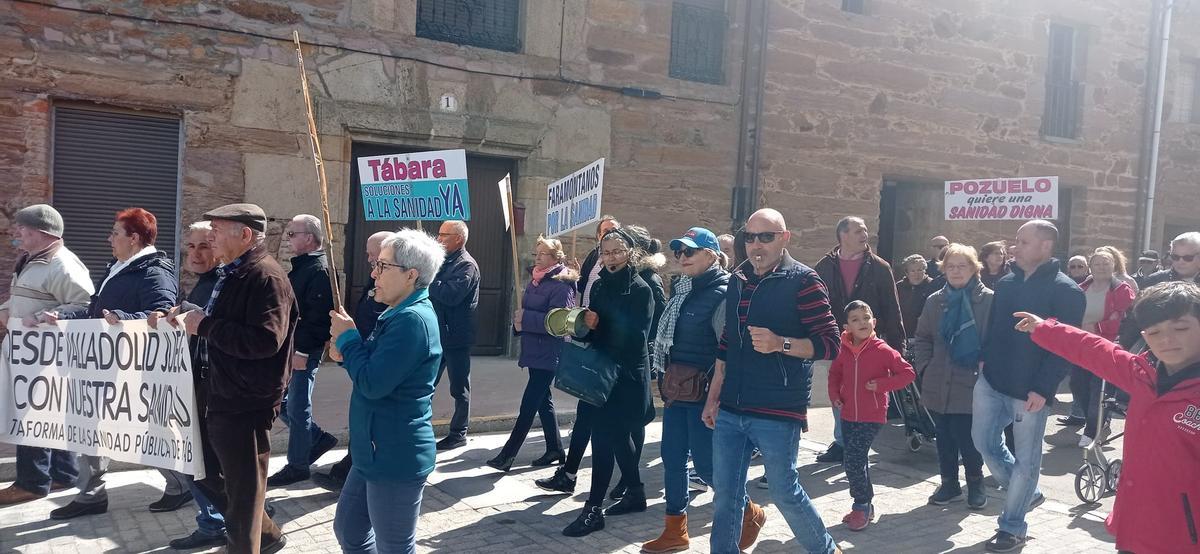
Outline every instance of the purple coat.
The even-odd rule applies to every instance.
[[[563,266],[549,274],[535,287],[532,281],[527,284],[522,302],[522,330],[519,334],[521,338],[521,352],[518,365],[527,368],[553,371],[557,368],[559,355],[563,342],[562,338],[551,336],[546,332],[545,321],[548,312],[555,308],[575,306],[575,283],[579,274]]]

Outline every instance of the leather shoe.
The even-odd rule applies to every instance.
[[[460,436],[448,436],[436,442],[436,451],[443,451],[450,450],[464,446],[467,444],[467,438]]]
[[[313,445],[310,452],[310,465],[316,463],[320,457],[336,446],[338,443],[338,439],[328,432],[324,432],[318,440]]]
[[[260,548],[260,554],[273,554],[283,549],[287,543],[286,535],[281,535],[278,540],[275,541],[268,544],[262,544]]]
[[[508,472],[511,468],[515,460],[515,456],[504,457],[503,453],[485,462],[488,466],[503,472]]]
[[[65,506],[55,509],[50,512],[50,518],[54,520],[64,520],[87,515],[96,515],[106,513],[108,506],[107,500],[96,503],[85,504],[74,501]]]
[[[167,544],[171,549],[178,550],[186,550],[205,549],[216,546],[222,546],[228,543],[225,534],[213,535],[208,535],[198,530],[185,537],[172,540]]]
[[[74,488],[74,485],[70,484],[53,481],[51,485],[50,492],[52,493]]]
[[[157,501],[149,505],[149,512],[169,512],[174,511],[184,506],[193,500],[193,495],[189,490],[177,495],[169,495],[165,494]]]
[[[310,472],[290,465],[285,465],[281,470],[268,478],[267,483],[269,487],[278,487],[287,486],[310,478]]]
[[[344,478],[340,480],[337,475],[336,476],[332,470],[328,473],[324,473],[316,472],[312,474],[311,479],[317,485],[327,490],[334,492],[339,492],[343,487],[345,482]]]
[[[44,495],[29,491],[15,484],[14,484],[0,491],[0,506],[12,505],[27,502],[42,498],[47,495]]]
[[[552,465],[555,463],[561,463],[565,462],[566,456],[565,452],[560,450],[556,451],[548,451],[541,456],[530,463],[531,467],[543,467]]]

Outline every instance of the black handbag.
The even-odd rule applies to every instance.
[[[562,347],[554,382],[554,387],[596,407],[603,407],[611,393],[618,377],[618,366],[610,357],[593,346],[568,340]]]

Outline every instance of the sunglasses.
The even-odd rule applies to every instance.
[[[756,233],[742,231],[740,234],[743,241],[748,244],[756,242],[766,244],[774,242],[777,235],[784,233],[784,231],[768,231]]]
[[[1068,269],[1087,269],[1088,266],[1082,265],[1068,265]]]
[[[696,248],[689,247],[685,247],[685,248],[674,250],[674,254],[677,259],[684,257],[690,258],[694,256],[698,253],[700,249]]]
[[[1169,257],[1174,261],[1178,261],[1193,262],[1199,254],[1178,255],[1176,254],[1170,254]]]

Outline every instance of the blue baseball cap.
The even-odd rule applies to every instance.
[[[706,228],[698,227],[691,228],[680,238],[672,240],[669,245],[672,250],[680,250],[686,247],[710,249],[715,252],[720,252],[720,248],[719,243],[714,233]]]

